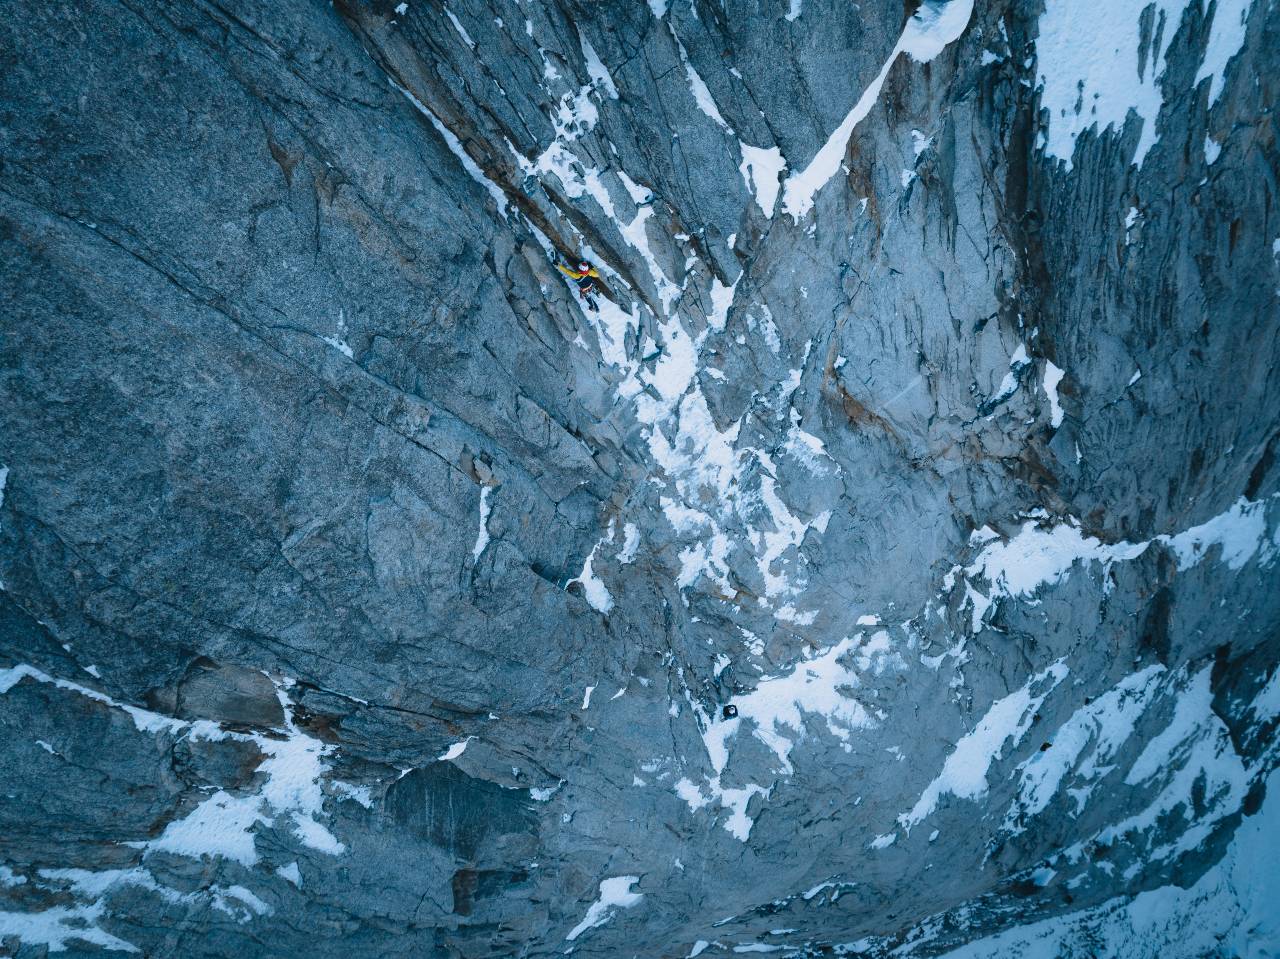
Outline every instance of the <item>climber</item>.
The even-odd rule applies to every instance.
[[[578,263],[576,269],[557,260],[556,265],[559,270],[576,282],[581,297],[591,311],[599,312],[599,307],[596,299],[597,287],[595,280],[599,279],[600,275],[596,268],[583,259]]]

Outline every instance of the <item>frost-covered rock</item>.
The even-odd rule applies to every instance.
[[[1274,952],[1274,733],[1280,718],[1280,293],[1273,137],[1280,7],[1260,2],[780,1],[766,4],[483,0],[129,5],[96,0],[56,8],[16,7],[5,18],[0,365],[0,702],[5,780],[0,812],[0,940],[14,953],[128,951],[150,956],[910,955],[1183,957]],[[589,258],[603,274],[599,312],[585,311],[552,258]]]

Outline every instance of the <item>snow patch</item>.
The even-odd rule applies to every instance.
[[[771,218],[781,185],[780,175],[787,168],[780,147],[766,148],[755,147],[739,141],[742,158],[740,171],[748,189],[755,196],[757,204],[766,218]]]
[[[1146,550],[1149,543],[1104,545],[1097,537],[1087,536],[1069,519],[1067,523],[1047,528],[1042,527],[1037,520],[1027,520],[1018,534],[1006,542],[994,542],[986,546],[964,572],[971,577],[981,577],[991,584],[991,596],[1030,597],[1041,585],[1055,585],[1079,562],[1099,561],[1105,564],[1134,559]],[[975,607],[974,630],[979,630],[980,618]],[[980,599],[989,604],[990,598],[978,594],[970,599]]]
[[[855,127],[869,114],[877,99],[890,70],[900,53],[905,53],[917,62],[929,62],[962,34],[972,14],[973,0],[951,0],[941,4],[931,2],[923,4],[906,24],[898,41],[879,71],[850,111],[807,166],[789,176],[784,189],[783,210],[797,223],[812,209],[816,194],[838,171]]]
[[[436,761],[441,762],[451,761],[460,757],[465,751],[470,741],[476,738],[475,736],[468,736],[463,740],[449,746],[447,750],[438,757]]]
[[[458,19],[446,5],[443,10],[459,35],[470,49],[475,50],[476,45]]]
[[[582,587],[584,597],[592,608],[603,614],[607,614],[613,606],[612,598],[604,583],[593,571],[593,563],[600,543],[597,543],[585,560],[583,568],[580,574],[566,584],[579,583]]]
[[[1201,524],[1171,537],[1157,537],[1158,541],[1166,543],[1177,555],[1179,572],[1185,570],[1202,561],[1211,547],[1217,546],[1221,548],[1220,559],[1233,571],[1241,569],[1257,555],[1262,563],[1270,565],[1277,556],[1278,546],[1275,540],[1267,540],[1267,505],[1274,496],[1267,500],[1250,501],[1241,496],[1227,511]]]
[[[1203,60],[1193,83],[1197,85],[1207,78],[1211,80],[1208,105],[1212,107],[1224,91],[1225,71],[1230,61],[1240,50],[1244,44],[1248,16],[1253,0],[1215,0],[1213,7],[1213,20]]]
[[[1213,165],[1221,154],[1222,145],[1214,140],[1210,136],[1206,134],[1204,142],[1204,154],[1207,167]]]
[[[467,174],[488,192],[493,199],[501,216],[507,219],[507,199],[501,188],[484,174],[474,160],[466,153],[457,137],[438,119],[434,113],[405,88],[400,86],[393,81],[389,81],[390,85],[404,95],[421,114],[425,116],[444,141],[451,152],[458,158]]]
[[[966,579],[963,584],[973,609],[972,630],[980,630],[983,616],[996,596],[1028,598],[1043,585],[1055,585],[1078,563],[1101,562],[1104,566],[1136,559],[1155,543],[1171,549],[1177,557],[1177,569],[1183,571],[1202,562],[1213,547],[1220,547],[1220,558],[1233,572],[1254,559],[1269,567],[1280,554],[1280,542],[1268,535],[1267,507],[1276,497],[1251,502],[1243,497],[1220,515],[1175,535],[1161,534],[1148,541],[1104,544],[1097,537],[1084,535],[1072,516],[1057,525],[1046,525],[1044,518],[1026,520],[1018,533],[1006,541],[988,542],[964,571],[968,577],[987,580],[991,591],[984,595]]]
[[[1051,426],[1056,430],[1061,424],[1064,416],[1058,393],[1058,386],[1064,375],[1064,371],[1050,361],[1046,361],[1043,379],[1043,388],[1050,404],[1051,416]]]
[[[958,39],[967,27],[973,11],[973,0],[949,0],[945,3],[934,0],[925,0],[905,26],[898,48],[918,62],[925,63],[932,61],[951,43]]]
[[[668,24],[672,36],[675,41],[680,59],[684,67],[689,88],[699,109],[719,127],[726,132],[732,134],[733,130],[721,114],[707,86],[690,62],[686,49],[675,32],[674,26]]]
[[[254,744],[265,757],[256,770],[267,777],[257,792],[239,796],[218,789],[184,817],[171,821],[157,839],[128,843],[146,854],[166,852],[191,858],[225,858],[250,867],[258,861],[252,829],[258,823],[273,824],[283,817],[292,822],[294,835],[306,846],[331,855],[340,855],[346,848],[320,822],[324,799],[321,782],[329,768],[324,759],[334,748],[305,734],[294,722],[292,705],[286,693],[293,680],[285,679],[276,682],[276,691],[285,719],[285,728],[272,734],[229,731],[210,721],[185,722],[119,702],[99,692],[65,680],[56,679],[26,664],[0,671],[0,695],[25,677],[79,694],[127,713],[141,733],[179,735],[213,741],[232,740]]]
[[[1080,708],[1054,733],[1049,748],[1034,754],[1018,767],[1020,775],[1018,798],[1006,814],[1005,828],[1015,834],[1025,831],[1025,820],[1043,812],[1068,776],[1084,784],[1069,791],[1075,802],[1074,815],[1078,815],[1086,804],[1096,781],[1112,768],[1109,763],[1134,732],[1136,722],[1154,698],[1166,673],[1163,665],[1153,665],[1127,677],[1088,705]]]
[[[582,921],[570,931],[566,937],[566,941],[574,941],[585,931],[602,925],[613,917],[618,909],[632,908],[643,899],[643,894],[632,892],[630,887],[639,882],[639,876],[621,876],[602,880],[599,885],[599,898],[591,905]]]
[[[1017,392],[1023,371],[1029,366],[1031,362],[1024,343],[1019,345],[1009,360],[1009,369],[1004,375],[1000,385],[995,394],[988,399],[985,404],[987,409],[991,409],[1005,402]]]
[[[619,100],[619,94],[611,75],[590,43],[579,31],[580,45],[591,82],[596,89],[601,90],[612,99]]]
[[[748,838],[752,822],[746,814],[746,805],[754,794],[768,795],[770,790],[759,784],[749,784],[743,789],[729,789],[720,782],[729,758],[729,744],[744,727],[769,748],[779,762],[779,772],[789,774],[793,771],[788,757],[795,745],[805,737],[805,716],[821,716],[831,734],[846,742],[851,730],[873,726],[873,719],[859,703],[843,693],[842,688],[857,685],[856,673],[839,662],[847,654],[858,650],[862,637],[847,638],[816,657],[799,663],[787,673],[761,679],[755,690],[728,700],[737,710],[737,718],[716,722],[704,721],[702,737],[714,773],[699,786],[684,778],[675,784],[676,793],[695,811],[714,801],[732,812],[724,827],[743,842]]]
[[[1264,723],[1280,715],[1280,668],[1276,668],[1267,683],[1252,700],[1250,708],[1257,722]]]
[[[928,785],[911,811],[899,817],[899,823],[908,830],[935,811],[941,798],[947,794],[970,800],[979,798],[987,793],[987,775],[992,763],[1000,759],[1006,742],[1017,747],[1030,727],[1034,715],[1047,696],[1069,673],[1068,667],[1060,660],[1027,681],[1021,688],[994,703],[974,728],[957,742],[938,776]]]
[[[98,927],[95,923],[105,916],[106,904],[95,902],[88,905],[68,907],[57,907],[33,913],[0,912],[0,936],[17,938],[20,942],[30,946],[43,945],[51,952],[67,952],[68,943],[81,942],[107,949],[139,954],[139,949],[130,943],[111,935]]]
[[[344,355],[348,358],[353,358],[353,350],[346,342],[336,337],[330,336],[322,336],[321,339],[331,347]]]
[[[1193,0],[1055,0],[1049,0],[1039,22],[1039,34],[1035,43],[1042,106],[1049,111],[1049,129],[1044,144],[1045,153],[1060,160],[1070,171],[1076,139],[1088,129],[1120,131],[1132,112],[1143,124],[1132,162],[1140,167],[1157,138],[1156,121],[1164,100],[1164,75],[1169,50],[1186,9]],[[1209,106],[1213,105],[1221,94],[1226,66],[1243,45],[1250,0],[1216,0],[1209,40],[1195,83],[1210,77]],[[1144,46],[1141,27],[1142,14],[1152,6],[1153,33]]]
[[[624,542],[616,558],[618,563],[622,565],[627,565],[634,562],[640,540],[638,529],[634,523],[627,522],[623,528]]]
[[[1139,953],[1166,959],[1201,959],[1212,954],[1262,958],[1272,952],[1270,945],[1280,941],[1280,919],[1273,905],[1280,900],[1280,870],[1275,869],[1274,852],[1280,845],[1280,774],[1277,770],[1267,779],[1263,806],[1256,815],[1244,817],[1223,858],[1188,888],[1170,885],[1142,892],[1132,898],[1118,897],[1093,908],[1031,923],[971,943],[943,955],[939,959],[1005,959],[1016,955],[1028,959],[1048,959],[1075,954],[1085,942],[1090,955],[1121,957],[1135,954],[1135,944],[1140,944]]]
[[[491,539],[487,528],[487,523],[490,513],[489,497],[491,493],[491,487],[482,484],[480,492],[479,507],[479,531],[472,552],[473,560],[477,562]]]

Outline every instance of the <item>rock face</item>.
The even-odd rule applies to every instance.
[[[0,294],[0,582],[0,934],[6,955],[535,957],[720,955],[1261,956],[1278,949],[1274,730],[1280,713],[1280,158],[1274,109],[1280,78],[1280,7],[1260,0],[862,0],[228,2],[11,4],[0,21]],[[590,258],[604,277],[599,313],[584,309],[552,257]]]

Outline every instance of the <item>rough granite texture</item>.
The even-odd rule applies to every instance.
[[[978,0],[962,34],[929,62],[898,56],[811,210],[797,219],[747,184],[740,140],[804,168],[883,67],[916,4],[885,1],[408,0],[6,3],[0,22],[0,548],[0,954],[153,956],[672,957],[776,946],[778,955],[934,955],[1009,927],[1198,879],[1263,802],[1277,718],[1257,704],[1280,659],[1280,286],[1276,101],[1280,78],[1280,5],[1258,0],[1216,101],[1196,75],[1209,40],[1208,6],[1170,4],[1161,111],[1079,136],[1070,165],[1047,154],[1035,55],[1041,0]],[[1263,532],[1240,563],[1220,543],[1185,564],[1169,538],[1113,562],[1083,559],[1022,593],[978,578],[980,553],[1032,524],[1115,545],[1171,537],[1230,512],[1243,496]],[[1066,738],[1073,715],[1153,666],[1147,697],[1083,795],[1079,763],[1033,816],[1021,771]],[[813,667],[822,702],[776,725],[757,691]],[[602,265],[605,313],[585,314],[547,249]],[[965,761],[970,790],[935,784],[966,735],[1005,713],[1010,732]],[[253,810],[238,826],[177,831],[214,808]],[[588,911],[612,877],[642,899]],[[1159,135],[1140,165],[1131,161],[1145,122]]]

